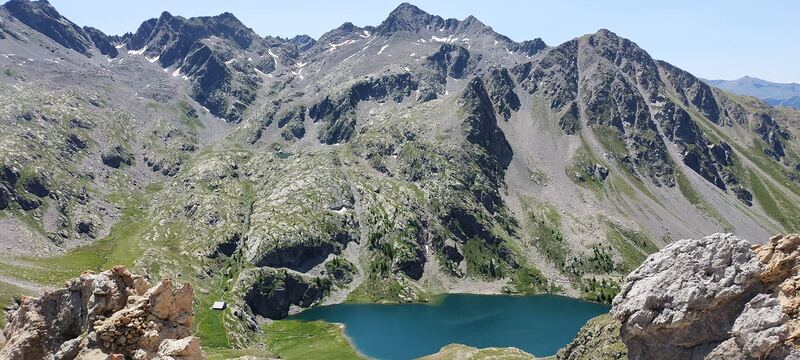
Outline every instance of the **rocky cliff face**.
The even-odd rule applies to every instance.
[[[8,323],[3,332],[7,342],[0,352],[0,358],[25,360],[46,359],[97,359],[117,356],[139,360],[150,359],[166,360],[171,359],[199,360],[205,358],[197,338],[190,335],[193,320],[192,301],[192,288],[188,283],[174,290],[169,280],[163,280],[152,287],[142,276],[132,274],[122,266],[97,274],[88,272],[66,283],[64,288],[45,293],[39,298],[23,297],[8,314]]]
[[[797,291],[800,278],[800,235],[776,236],[763,245],[753,245],[730,234],[716,234],[699,240],[682,240],[672,244],[647,259],[643,265],[629,275],[620,293],[614,300],[612,315],[622,323],[621,339],[627,345],[629,359],[680,359],[695,358],[718,359],[779,359],[800,357],[798,342],[798,302]]]

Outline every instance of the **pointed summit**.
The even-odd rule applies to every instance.
[[[403,3],[394,10],[388,16],[376,29],[376,35],[387,36],[399,31],[415,32],[440,26],[446,21],[438,16],[432,15],[409,3]]]

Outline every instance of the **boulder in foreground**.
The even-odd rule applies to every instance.
[[[199,340],[190,334],[193,319],[192,300],[193,290],[188,283],[174,290],[168,278],[152,286],[141,276],[131,274],[126,268],[119,266],[98,274],[86,272],[79,277],[66,283],[64,288],[44,293],[40,298],[23,297],[16,308],[9,312],[9,321],[3,332],[8,342],[0,352],[0,359],[36,360],[41,359],[114,359],[203,360],[205,356],[200,347]]]
[[[731,234],[717,234],[698,240],[682,240],[671,244],[649,258],[627,277],[620,293],[614,300],[611,314],[622,323],[620,334],[628,348],[628,358],[634,359],[800,359],[798,316],[800,305],[797,291],[800,286],[800,235],[774,236],[765,245],[753,245]]]

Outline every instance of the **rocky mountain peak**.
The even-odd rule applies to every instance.
[[[170,13],[167,11],[163,11],[159,17],[158,20],[160,22],[165,22],[171,20],[174,16]]]
[[[394,33],[403,31],[408,32],[418,32],[424,30],[444,26],[445,20],[438,16],[432,15],[409,3],[403,3],[389,14],[389,15],[376,29],[376,34],[383,36],[388,36]],[[458,21],[454,19],[449,19],[450,23]]]
[[[317,41],[308,35],[302,34],[303,35],[298,35],[292,38],[288,39],[288,42],[298,47],[298,51],[304,51],[310,48],[315,45]]]

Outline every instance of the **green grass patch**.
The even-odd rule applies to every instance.
[[[489,244],[482,240],[476,239],[470,239],[463,246],[464,257],[467,265],[467,274],[475,276],[483,276],[495,279],[503,277],[506,270],[497,252],[497,247]]]
[[[602,279],[598,280],[594,277],[589,279],[584,280],[581,285],[582,298],[590,301],[594,301],[607,304],[610,304],[615,296],[619,293],[620,289],[618,282],[607,279]]]
[[[618,160],[621,159],[628,154],[628,150],[623,140],[621,139],[622,133],[617,129],[607,126],[600,125],[592,127],[592,132],[605,149],[610,153],[612,157]]]
[[[655,245],[644,233],[623,228],[613,223],[607,223],[606,236],[612,246],[623,258],[622,271],[626,273],[631,271],[641,264],[649,254],[655,253],[658,249]]]
[[[206,354],[208,360],[223,360],[234,359],[242,357],[251,357],[257,359],[268,359],[275,358],[275,355],[266,349],[250,347],[250,348],[237,349],[223,348],[207,348],[203,342],[203,349]]]
[[[430,296],[414,287],[405,286],[393,277],[383,277],[372,274],[350,293],[344,302],[351,303],[398,303],[404,300],[403,298],[410,298],[416,302],[430,302]]]
[[[589,173],[589,169],[596,164],[604,165],[591,153],[582,136],[582,146],[575,152],[570,160],[570,163],[565,168],[568,177],[576,184],[589,189],[599,195],[603,190],[603,182],[595,179],[594,175]]]
[[[279,320],[263,326],[264,335],[269,351],[281,358],[287,360],[299,360],[324,358],[331,359],[363,359],[350,344],[344,335],[342,329],[337,325],[319,321],[308,322],[292,320]]]
[[[785,230],[790,232],[800,229],[800,220],[797,216],[800,212],[798,208],[782,196],[779,191],[773,185],[768,182],[763,182],[753,171],[749,171],[750,181],[754,196],[767,215],[777,221],[783,226]]]
[[[526,225],[529,229],[532,237],[532,242],[542,253],[546,257],[563,270],[566,264],[566,259],[568,252],[568,248],[562,233],[559,229],[561,221],[560,215],[552,205],[544,203],[539,203],[532,199],[524,198],[520,200],[526,213]]]
[[[140,257],[143,252],[140,243],[144,231],[148,230],[150,224],[142,209],[146,203],[145,196],[133,196],[127,203],[118,222],[112,227],[111,232],[108,236],[91,244],[73,249],[61,255],[52,257],[20,257],[8,262],[0,261],[0,273],[38,283],[52,285],[59,285],[69,279],[73,278],[85,270],[102,271],[117,265],[132,266],[134,261]]]
[[[525,266],[517,270],[511,279],[517,293],[528,295],[531,295],[545,293],[555,293],[561,291],[560,288],[550,283],[541,272],[537,269],[529,266]]]

